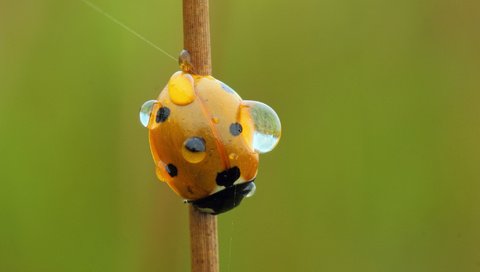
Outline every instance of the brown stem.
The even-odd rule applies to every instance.
[[[219,272],[218,257],[217,227],[217,221],[215,216],[198,211],[196,208],[190,205],[189,209],[191,245],[192,272]]]
[[[191,63],[195,73],[201,75],[210,75],[212,71],[211,66],[210,36],[209,15],[209,9],[208,0],[183,0],[184,47],[190,53]],[[219,272],[218,255],[217,221],[216,216],[200,212],[194,207],[190,205],[189,209],[191,248],[192,272]]]
[[[209,7],[208,0],[183,0],[183,13],[184,35],[184,47],[190,54],[192,63],[196,74],[203,75],[210,75],[212,71],[211,64],[210,36],[209,15]]]

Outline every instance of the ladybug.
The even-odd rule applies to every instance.
[[[245,101],[229,86],[211,76],[204,76],[195,74],[189,60],[188,52],[184,50],[179,59],[181,70],[173,74],[169,81],[156,100],[147,101],[142,107],[140,117],[142,124],[148,128],[150,148],[153,158],[158,179],[165,182],[180,196],[203,212],[217,214],[225,212],[239,205],[244,198],[254,194],[256,187],[254,181],[256,177],[259,163],[259,153],[264,153],[273,149],[280,139],[281,129],[280,121],[275,111],[265,104],[254,101]]]

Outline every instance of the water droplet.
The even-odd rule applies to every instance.
[[[235,153],[230,153],[229,156],[230,160],[237,160],[239,156]]]
[[[281,134],[281,124],[278,116],[272,108],[265,104],[260,102],[254,101],[244,101],[242,105],[247,111],[254,125],[253,138],[253,147],[256,152],[261,153],[266,153],[274,149],[274,147],[278,144]]]
[[[219,119],[216,117],[212,117],[212,121],[213,123],[218,124],[219,123]]]
[[[144,127],[148,127],[149,122],[151,115],[152,110],[156,102],[158,101],[154,100],[151,100],[147,101],[142,105],[139,116],[140,116],[140,121]]]
[[[247,198],[251,197],[255,194],[256,190],[256,187],[255,182],[254,184],[252,181],[251,186],[249,186],[250,188],[249,187],[250,191],[244,196]]]
[[[194,81],[192,75],[181,72],[176,72],[170,79],[168,83],[168,89],[170,100],[174,103],[181,106],[189,104],[193,102],[195,98],[194,87]]]
[[[202,161],[206,156],[206,150],[205,141],[203,138],[197,137],[193,137],[188,139],[184,142],[182,149],[182,154],[185,159],[186,160],[191,163],[198,163]]]

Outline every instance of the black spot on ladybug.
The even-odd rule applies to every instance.
[[[169,117],[170,113],[170,109],[166,107],[162,107],[157,111],[156,118],[156,122],[158,123],[163,122]]]
[[[192,137],[187,140],[185,144],[186,149],[190,151],[191,152],[205,152],[206,148],[205,145],[205,141],[203,138],[199,137]]]
[[[177,168],[176,166],[172,164],[168,164],[166,167],[166,170],[171,177],[173,177],[177,176],[178,173]]]
[[[236,123],[232,123],[230,126],[230,133],[234,136],[239,136],[243,129],[241,125],[242,124]]]
[[[216,182],[219,186],[223,186],[228,187],[232,186],[235,181],[240,177],[240,170],[239,168],[235,166],[217,174],[216,181]]]

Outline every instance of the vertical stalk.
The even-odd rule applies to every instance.
[[[212,71],[211,64],[210,34],[209,17],[209,5],[208,0],[183,0],[184,48],[190,53],[191,63],[195,73],[201,75],[210,75]],[[217,221],[216,216],[200,212],[194,207],[190,205],[189,210],[190,227],[191,249],[191,262],[192,272],[219,272],[218,255]]]
[[[183,18],[184,40],[184,47],[190,54],[192,63],[195,69],[195,73],[201,75],[210,75],[212,71],[211,64],[210,34],[209,15],[209,7],[208,0],[183,0]]]
[[[215,216],[198,211],[196,208],[190,205],[189,209],[190,221],[191,251],[191,272],[219,272],[218,255],[217,228],[217,220]]]

